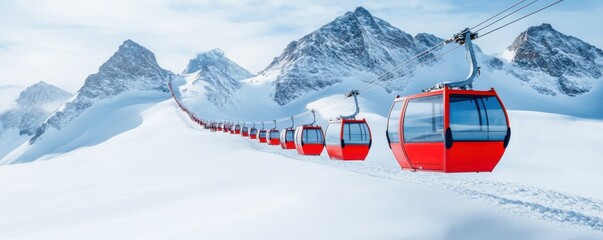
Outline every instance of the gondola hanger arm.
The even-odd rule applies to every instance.
[[[351,97],[353,96],[355,103],[355,111],[353,114],[346,116],[342,116],[344,115],[339,116],[339,119],[355,119],[356,116],[359,112],[359,106],[357,98],[357,95],[359,95],[359,91],[355,89],[353,90],[352,90],[345,95],[347,97]]]

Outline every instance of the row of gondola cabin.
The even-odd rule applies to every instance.
[[[403,97],[396,97],[390,109],[387,123],[386,138],[394,156],[401,167],[415,171],[458,172],[491,172],[501,159],[510,140],[511,132],[508,115],[500,98],[494,89],[486,90],[472,90],[472,82],[478,73],[477,63],[471,41],[478,36],[467,29],[447,41],[465,44],[471,61],[470,73],[466,80],[452,83],[441,83],[421,93]],[[262,129],[248,128],[244,125],[242,131],[239,124],[223,124],[210,123],[209,127],[214,131],[221,128],[234,134],[240,134],[270,145],[279,145],[284,149],[296,149],[300,155],[320,155],[325,147],[330,158],[341,160],[365,160],[372,145],[372,134],[366,120],[354,118],[359,112],[357,96],[358,90],[353,90],[345,96],[353,96],[356,104],[356,112],[349,116],[342,116],[330,121],[325,134],[320,125],[315,125],[316,121],[315,111],[311,110],[314,120],[311,124],[298,126],[295,130],[292,116],[292,126],[279,131],[276,127],[276,120],[274,129],[266,130],[262,121]],[[203,127],[208,128],[208,123],[204,122]]]

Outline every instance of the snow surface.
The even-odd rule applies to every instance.
[[[166,93],[142,91],[132,91],[118,95],[113,98],[97,103],[84,112],[70,124],[60,130],[50,128],[42,137],[38,139],[39,144],[33,144],[25,143],[5,157],[6,160],[0,160],[0,164],[9,164],[29,162],[35,160],[42,160],[58,154],[65,153],[76,150],[83,147],[90,147],[103,142],[115,136],[134,128],[142,123],[142,118],[136,114],[138,109],[147,107],[169,97]]]
[[[107,130],[114,136],[97,143],[98,137],[93,134],[84,134],[75,140],[73,135],[46,135],[35,145],[47,145],[54,136],[53,142],[73,143],[81,146],[64,153],[41,157],[49,161],[0,166],[0,213],[1,239],[288,239],[594,239],[603,237],[601,201],[554,190],[555,182],[546,183],[549,189],[523,185],[531,179],[545,176],[511,175],[510,170],[523,167],[524,159],[508,159],[517,151],[523,151],[521,136],[533,135],[533,130],[525,134],[525,127],[517,129],[508,151],[494,177],[490,174],[447,175],[424,173],[401,172],[392,166],[393,158],[381,159],[380,154],[390,150],[382,144],[377,144],[366,162],[349,163],[318,158],[303,157],[233,135],[202,130],[189,121],[173,101],[145,92],[148,101],[137,103],[142,96],[138,94],[126,95],[94,107],[106,109],[80,121],[88,125],[74,123],[72,131],[100,133]],[[567,124],[567,118],[548,114],[513,112],[515,117],[537,120],[547,120],[556,127]],[[559,183],[568,176],[565,166],[553,166]],[[116,117],[127,123],[134,123],[128,131],[116,130]],[[568,118],[575,121],[602,129],[603,122]],[[587,192],[575,191],[585,195],[594,194],[600,196],[600,191],[592,181]],[[530,159],[537,168],[546,167],[549,159]],[[581,169],[583,175],[597,177],[597,168]],[[370,125],[378,132],[381,124]],[[120,114],[127,108],[129,114]],[[551,159],[557,157],[545,152]],[[548,133],[548,128],[538,132]]]

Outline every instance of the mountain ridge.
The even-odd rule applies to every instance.
[[[355,72],[367,72],[379,75],[394,67],[400,62],[428,49],[438,38],[430,34],[418,35],[418,39],[383,20],[373,16],[365,8],[359,7],[352,12],[348,12],[298,40],[289,43],[281,55],[273,59],[270,65],[257,75],[262,76],[277,76],[272,79],[273,87],[271,95],[279,105],[284,105],[310,92],[317,91],[341,82]]]
[[[603,74],[603,50],[598,48],[575,37],[558,32],[549,23],[544,23],[538,26],[533,26],[518,35],[514,41],[503,54],[514,66],[527,72],[515,70],[510,71],[513,75],[526,82],[541,93],[551,95],[562,94],[570,96],[577,96],[590,91],[596,86],[596,79],[600,79]],[[539,79],[539,71],[545,74],[547,78]]]
[[[28,87],[19,94],[19,97],[14,101],[18,104],[14,108],[0,113],[0,122],[5,129],[18,129],[20,135],[33,135],[35,131],[61,104],[72,96],[72,94],[55,86],[42,81],[39,82]]]
[[[192,78],[192,85],[202,86],[205,93],[205,97],[211,102],[219,108],[223,108],[228,105],[232,104],[231,96],[242,87],[241,80],[249,78],[254,75],[225,56],[224,52],[220,49],[214,49],[209,51],[197,54],[197,56],[189,61],[186,68],[183,72],[183,76]]]
[[[29,142],[34,143],[50,126],[59,130],[81,114],[85,110],[102,99],[110,98],[124,92],[134,90],[168,92],[167,83],[168,78],[172,73],[161,68],[158,64],[153,53],[148,49],[129,39],[121,44],[116,52],[105,62],[100,66],[98,72],[90,75],[86,79],[84,84],[72,99],[59,108],[44,124],[37,129],[35,134]]]

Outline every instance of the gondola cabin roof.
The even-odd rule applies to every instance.
[[[421,93],[405,96],[397,96],[395,100],[395,101],[399,101],[407,99],[419,98],[424,97],[438,95],[447,94],[470,95],[496,96],[498,96],[498,95],[494,89],[492,88],[488,90],[471,90],[453,89],[446,87],[444,87],[444,88],[436,90]]]

